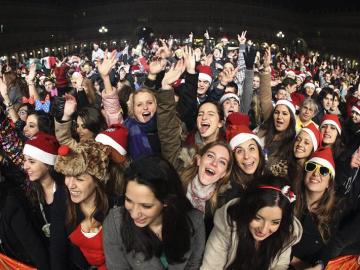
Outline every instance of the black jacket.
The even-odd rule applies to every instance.
[[[0,198],[2,202],[0,210],[0,235],[2,252],[8,256],[17,260],[36,267],[40,270],[45,270],[50,269],[50,266],[48,250],[48,240],[44,235],[41,229],[41,225],[43,221],[38,219],[37,215],[35,214],[36,210],[30,207],[30,203],[26,200],[22,190],[19,188],[5,186],[3,182],[0,186]]]

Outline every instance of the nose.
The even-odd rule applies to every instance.
[[[243,155],[244,159],[248,159],[249,158],[249,154],[248,151],[245,150],[243,153],[245,154],[243,154],[244,156]]]
[[[133,205],[132,209],[131,210],[131,217],[134,219],[140,218],[142,215],[140,207],[136,205]]]
[[[260,231],[263,235],[264,234],[268,233],[269,227],[269,226],[268,222],[265,222],[265,221],[261,224]]]
[[[75,184],[74,177],[66,177],[66,181],[65,182],[66,186],[70,189],[72,189],[76,187]]]
[[[25,170],[29,169],[29,166],[27,161],[25,161],[24,164],[24,168]]]

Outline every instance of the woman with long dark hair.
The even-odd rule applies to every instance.
[[[196,269],[200,267],[205,241],[205,231],[201,212],[194,210],[186,197],[180,180],[176,171],[166,160],[153,156],[138,159],[132,163],[125,173],[125,183],[124,188],[125,206],[111,210],[104,223],[104,245],[107,269],[160,269]]]
[[[246,190],[240,199],[235,199],[231,201],[216,212],[214,220],[215,225],[207,242],[203,261],[201,269],[228,269],[226,270],[235,269],[288,269],[290,261],[291,247],[300,240],[302,232],[300,222],[293,216],[292,203],[295,199],[295,194],[291,191],[286,179],[272,176],[267,176],[253,181]]]
[[[106,270],[104,253],[103,248],[103,236],[102,223],[108,211],[111,206],[105,191],[105,185],[108,180],[109,147],[93,141],[79,142],[73,149],[66,146],[62,146],[59,151],[59,155],[56,161],[55,167],[56,171],[62,173],[65,177],[66,190],[60,190],[55,194],[54,201],[54,206],[52,214],[53,221],[51,227],[51,244],[50,248],[52,269],[87,269],[91,266],[101,270]]]

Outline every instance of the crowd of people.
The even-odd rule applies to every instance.
[[[175,44],[172,39],[140,40],[138,44],[111,51],[104,50],[95,42],[91,55],[71,52],[61,60],[51,54],[39,60],[31,59],[26,63],[2,63],[0,77],[1,108],[0,113],[0,269],[38,269],[42,270],[89,269],[169,269],[236,270],[261,269],[360,269],[360,79],[358,71],[310,52],[276,52],[266,45],[258,48],[248,41],[245,31],[237,36],[237,44],[224,38],[217,44],[212,43],[206,31],[203,43],[195,43],[191,33],[185,44]]]

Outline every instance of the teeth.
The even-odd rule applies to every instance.
[[[206,167],[205,171],[213,175],[215,174],[215,171],[211,169],[207,168]]]
[[[149,116],[150,114],[150,112],[145,112],[141,115],[145,116]]]
[[[72,191],[70,191],[70,194],[76,196],[80,194],[80,192]]]

